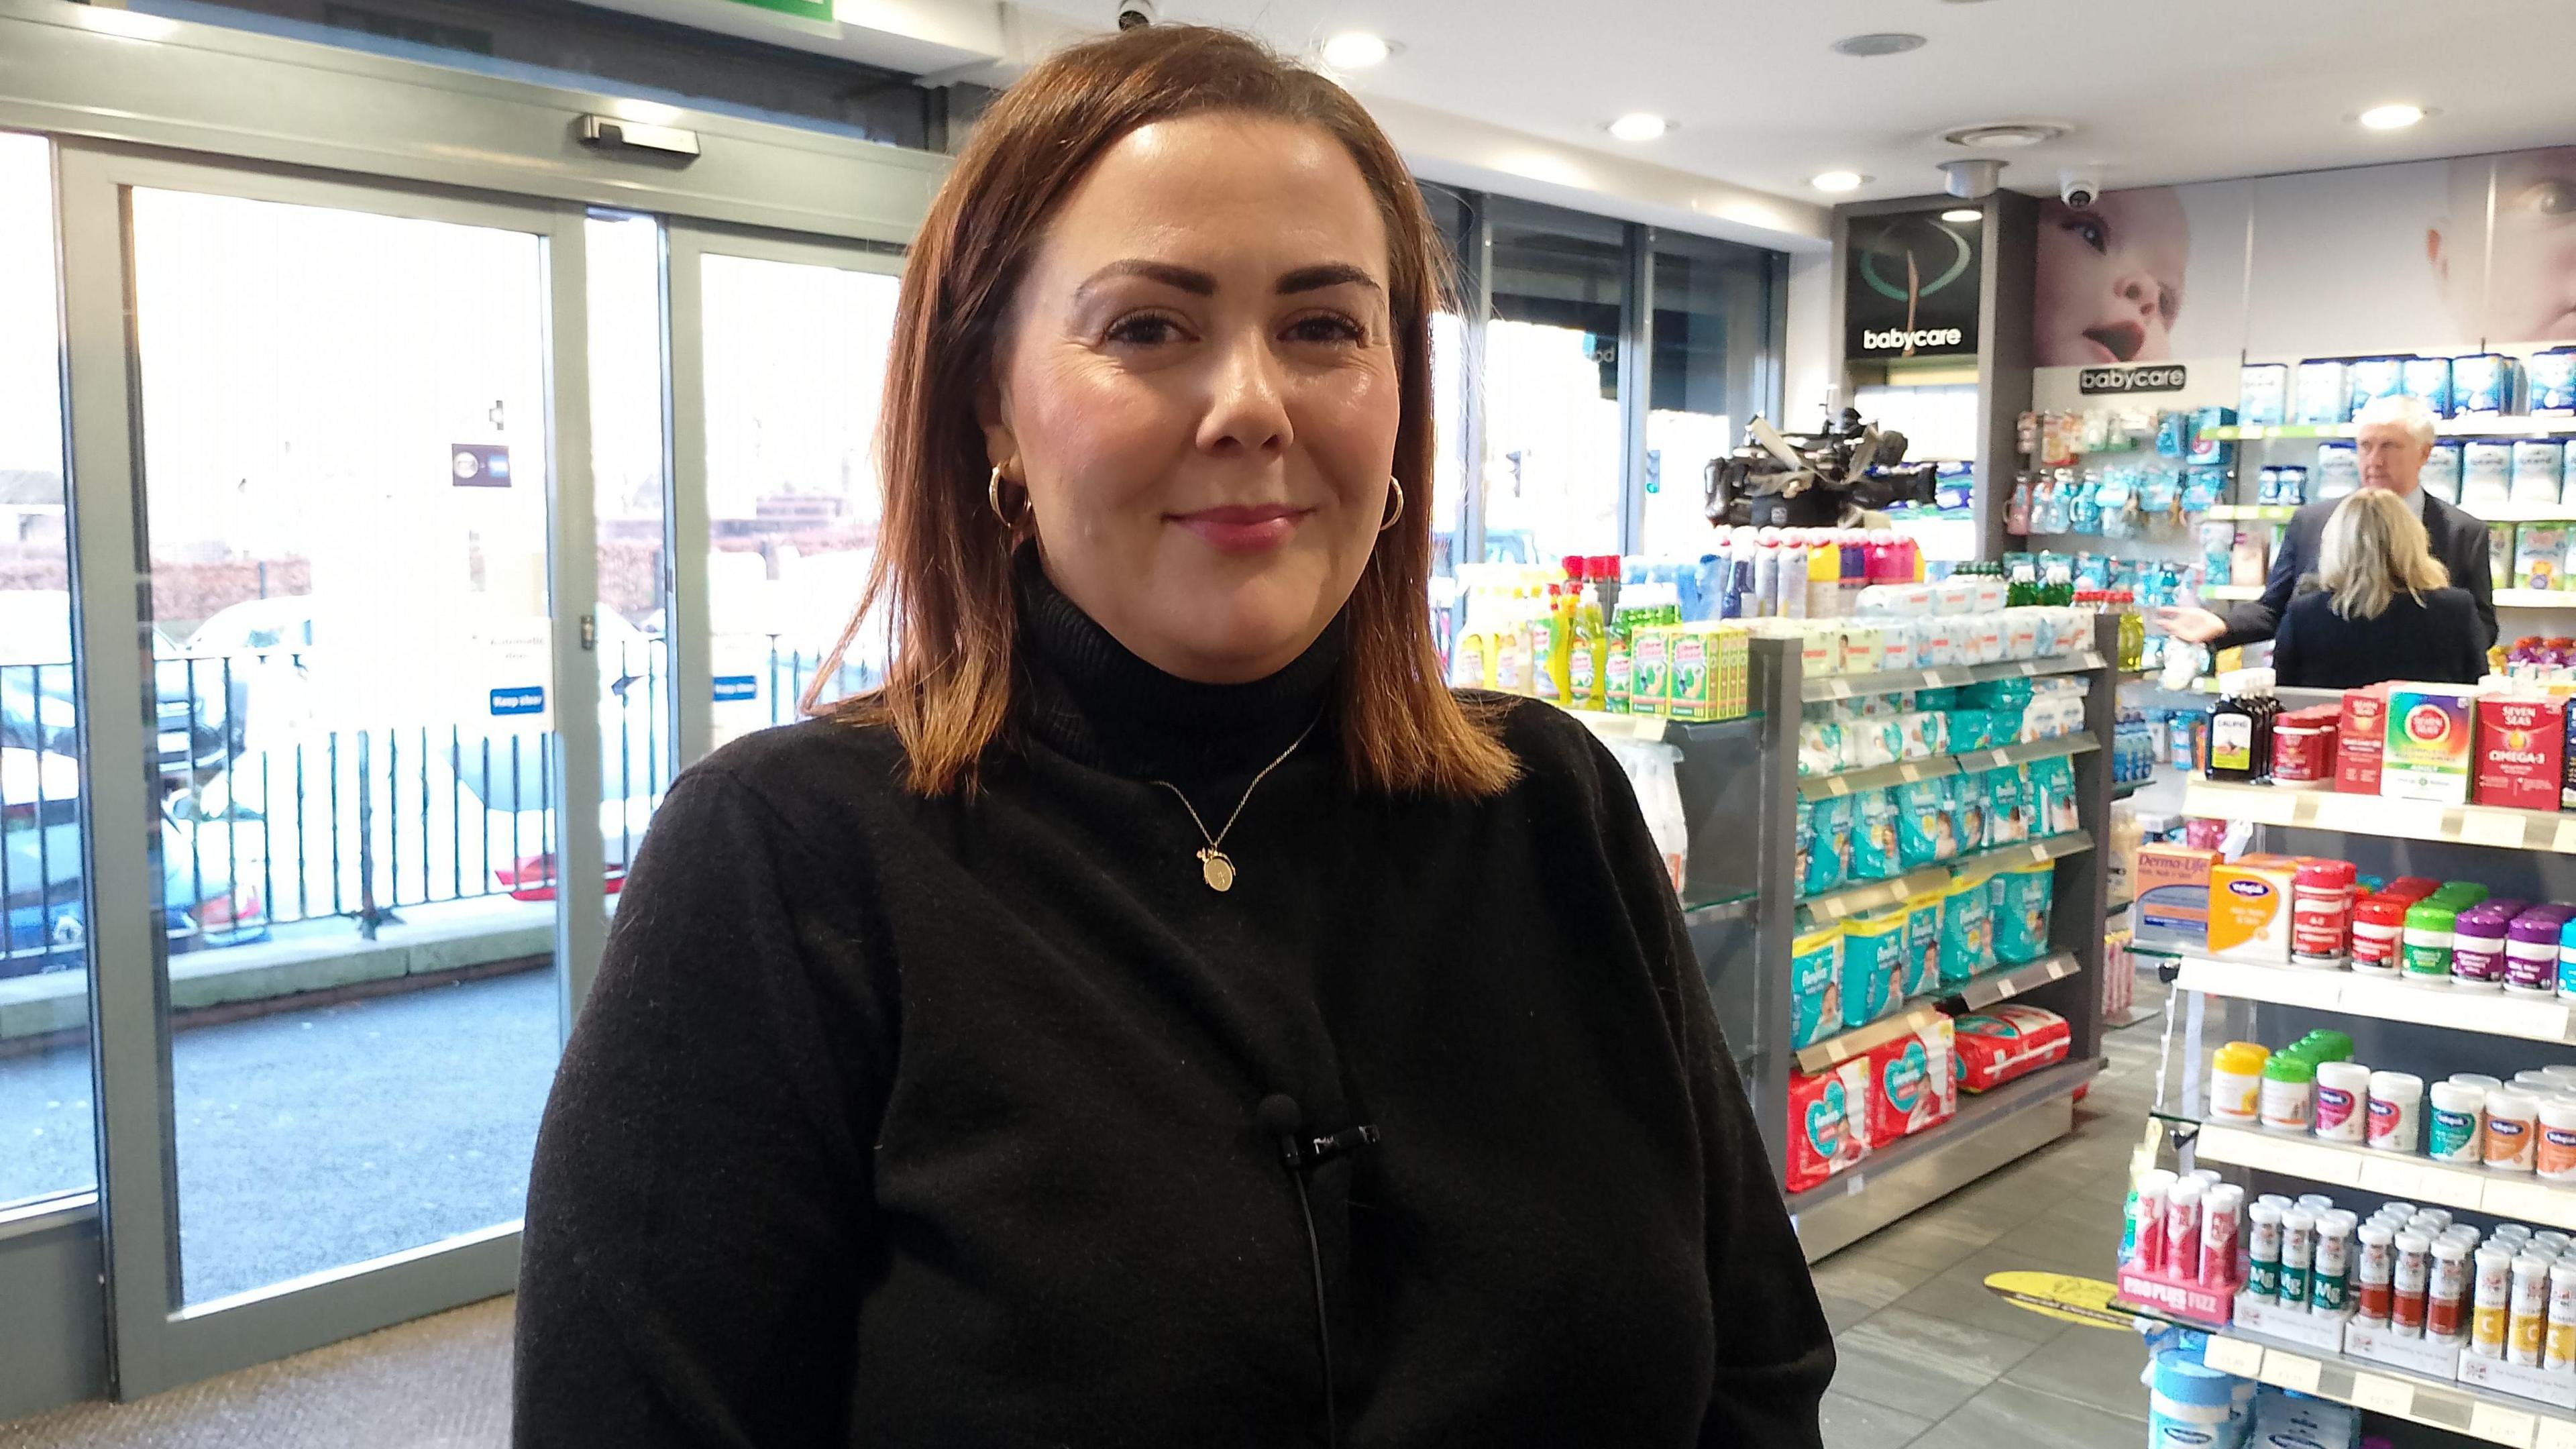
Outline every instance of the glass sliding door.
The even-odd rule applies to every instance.
[[[594,212],[585,222],[591,450],[598,527],[596,623],[600,677],[603,838],[611,902],[652,815],[677,771],[676,722],[666,621],[668,452],[662,223],[652,216]]]
[[[1484,532],[1487,560],[1553,564],[1564,555],[1617,553],[1621,546],[1623,435],[1620,351],[1628,268],[1625,224],[1613,220],[1498,198],[1492,199],[1491,314],[1483,342]]]
[[[669,266],[672,312],[677,597],[683,761],[745,733],[792,722],[804,711],[873,687],[883,676],[886,640],[878,620],[859,630],[837,662],[832,657],[873,562],[883,498],[875,454],[877,422],[901,266],[900,254],[710,230],[673,222]]]
[[[1656,555],[1694,557],[1710,544],[1711,527],[1705,516],[1704,472],[1710,460],[1732,452],[1750,415],[1776,410],[1770,342],[1772,328],[1769,253],[1747,246],[1660,229],[1653,232],[1653,340],[1646,420],[1646,477],[1642,480],[1641,551]]]
[[[582,394],[582,220],[577,210],[503,206],[216,170],[86,149],[66,157],[66,233],[115,243],[125,338],[75,331],[76,511],[88,611],[117,587],[85,572],[126,531],[137,587],[131,619],[85,619],[86,641],[131,629],[139,649],[84,671],[90,709],[130,686],[150,726],[119,761],[116,729],[91,731],[92,768],[149,810],[156,834],[98,828],[94,858],[143,861],[139,927],[103,937],[102,1051],[109,1112],[109,1238],[122,1392],[133,1392],[507,1288],[533,1138],[566,1024],[601,937],[602,839],[621,826],[626,801],[605,799],[595,571]],[[68,283],[77,320],[109,285],[85,250]],[[131,451],[116,449],[109,363],[122,365]]]
[[[89,1017],[89,957],[82,846],[84,800],[79,762],[63,448],[64,431],[51,147],[42,137],[0,132],[0,1004],[0,1209],[0,1216],[92,1189],[97,1181]]]

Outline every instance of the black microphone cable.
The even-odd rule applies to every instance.
[[[1296,1140],[1304,1122],[1302,1111],[1294,1099],[1282,1094],[1272,1094],[1261,1101],[1256,1112],[1260,1129],[1279,1143],[1284,1166],[1296,1192],[1309,1249],[1316,1308],[1317,1335],[1322,1366],[1328,1449],[1338,1449],[1338,1413],[1327,1294],[1319,1242],[1305,1176],[1305,1162]]]

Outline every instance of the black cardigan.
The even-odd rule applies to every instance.
[[[1032,677],[1019,748],[996,755],[975,798],[919,799],[901,786],[902,752],[886,730],[812,721],[742,739],[685,774],[650,829],[548,1107],[530,1189],[518,1316],[515,1441],[519,1446],[1255,1446],[1321,1443],[1323,1390],[1310,1255],[1296,1197],[1255,1105],[1284,1091],[1320,1130],[1373,1122],[1383,1141],[1311,1173],[1347,1446],[1816,1446],[1830,1337],[1652,843],[1620,769],[1577,721],[1539,703],[1511,704],[1504,736],[1526,774],[1490,800],[1383,799],[1349,787],[1330,722],[1258,789],[1225,845],[1242,874],[1229,895],[1202,884],[1188,814],[1149,774],[1181,782],[1214,829],[1256,771],[1324,706],[1339,665],[1339,626],[1280,677],[1217,689],[1159,675],[1040,584],[1023,617]]]
[[[2488,670],[2483,627],[2471,595],[2461,588],[2448,587],[2425,592],[2421,602],[2401,591],[2385,612],[2375,619],[2347,619],[2332,612],[2332,594],[2316,590],[2296,598],[2280,618],[2271,662],[2278,684],[2287,687],[2348,689],[2386,681],[2476,683]]]

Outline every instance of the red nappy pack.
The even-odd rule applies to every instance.
[[[1960,1016],[1954,1020],[1953,1056],[1958,1087],[1972,1093],[1986,1091],[2049,1065],[2064,1061],[2071,1052],[2071,1027],[2061,1015],[2036,1007],[2008,1003],[1986,1012]]]

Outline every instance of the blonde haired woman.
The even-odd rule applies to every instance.
[[[2448,569],[2431,554],[2427,530],[2399,496],[2382,489],[2366,488],[2338,503],[2322,531],[2317,589],[2296,598],[2282,616],[2275,639],[2273,666],[2281,685],[2314,688],[2352,688],[2389,680],[2471,683],[2487,671],[2483,629],[2470,593],[2452,586]]]

